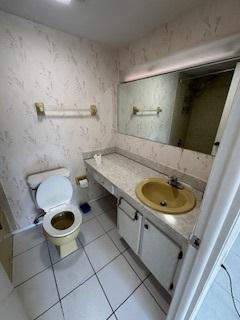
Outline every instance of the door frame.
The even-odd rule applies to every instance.
[[[214,141],[217,142],[221,142],[222,137],[226,123],[228,119],[229,113],[230,113],[233,102],[234,96],[236,92],[237,88],[240,78],[240,63],[239,61],[236,65],[233,75],[229,90],[227,96],[222,114],[219,124],[215,139]],[[211,155],[215,156],[217,152],[219,147],[214,145],[213,145],[211,153]]]
[[[167,316],[167,320],[185,320],[194,319],[209,288],[212,283],[223,260],[237,236],[240,223],[240,217],[239,213],[240,203],[240,125],[240,81],[235,92],[230,113],[228,118],[219,149],[212,168],[200,210],[201,211],[193,234],[202,240],[198,250],[193,247],[189,244],[171,305]]]

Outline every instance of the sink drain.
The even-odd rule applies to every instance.
[[[161,201],[160,204],[162,206],[167,206],[167,202],[165,201]]]

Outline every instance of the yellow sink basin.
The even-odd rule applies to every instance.
[[[179,189],[168,184],[166,180],[162,178],[152,178],[150,179],[145,179],[138,184],[135,191],[137,196],[142,203],[155,210],[168,214],[179,214],[188,212],[192,210],[195,206],[196,200],[194,195],[189,188],[183,186],[183,189]]]

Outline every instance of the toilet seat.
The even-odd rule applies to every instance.
[[[80,225],[82,221],[82,215],[78,208],[76,206],[69,204],[63,204],[51,209],[46,214],[43,219],[43,227],[46,233],[47,232],[50,236],[55,237],[60,237],[67,236],[74,232]],[[62,230],[57,229],[52,226],[51,222],[53,217],[58,214],[65,211],[67,211],[73,213],[74,217],[74,221],[72,225],[69,228]]]
[[[82,214],[76,206],[70,204],[71,198],[72,198],[73,190],[71,183],[66,177],[59,175],[55,175],[49,177],[42,182],[39,186],[36,193],[36,201],[39,207],[43,209],[46,213],[43,219],[43,227],[46,233],[52,237],[58,238],[65,237],[71,234],[78,229],[82,221]],[[52,224],[52,219],[58,214],[64,213],[65,212],[69,212],[73,214],[74,218],[73,224],[69,227],[61,230],[56,228]]]

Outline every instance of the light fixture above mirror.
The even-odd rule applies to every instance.
[[[62,4],[69,5],[70,4],[72,0],[54,0],[57,2]]]

